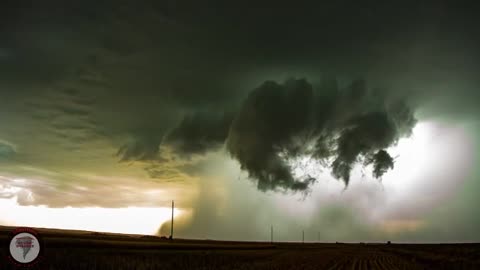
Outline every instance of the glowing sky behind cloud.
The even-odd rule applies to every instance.
[[[321,181],[315,186],[311,196],[301,201],[298,196],[287,197],[280,195],[274,195],[278,211],[281,211],[291,219],[302,220],[306,223],[311,222],[305,219],[314,219],[319,209],[326,208],[333,202],[341,204],[353,209],[355,213],[362,217],[362,221],[378,230],[393,235],[407,231],[414,231],[428,223],[431,210],[446,204],[463,184],[473,167],[473,141],[462,126],[458,126],[432,122],[420,122],[415,128],[411,137],[401,139],[397,145],[388,150],[396,157],[395,168],[383,177],[381,183],[371,178],[371,167],[363,171],[358,166],[355,170],[351,185],[346,191],[344,184],[334,179],[327,173],[322,173]],[[440,135],[443,140],[436,140]]]

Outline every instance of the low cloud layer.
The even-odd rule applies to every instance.
[[[188,158],[192,155],[200,155],[216,150],[226,142],[226,147],[231,156],[240,163],[242,169],[248,173],[250,178],[256,182],[259,190],[290,191],[306,191],[318,180],[314,176],[315,171],[330,170],[333,176],[348,185],[351,171],[354,165],[360,162],[374,167],[373,176],[379,178],[388,170],[394,168],[394,158],[385,150],[393,145],[401,138],[410,135],[416,121],[413,115],[413,110],[403,98],[389,96],[388,92],[372,89],[362,80],[354,81],[341,88],[335,79],[325,80],[316,88],[305,79],[290,79],[283,82],[267,81],[249,93],[236,113],[213,112],[198,112],[187,115],[163,138],[161,145],[168,147],[179,157]],[[125,157],[135,157],[139,160],[157,155],[159,144],[154,141],[149,144],[136,144],[127,148],[122,147],[119,152]],[[319,166],[299,177],[292,172],[295,165],[290,161],[307,156]]]
[[[187,115],[181,121],[178,126],[169,132],[165,139],[165,143],[169,144],[174,148],[176,152],[182,155],[203,154],[208,151],[222,146],[227,136],[233,117],[233,113],[220,112],[216,113],[200,112]]]

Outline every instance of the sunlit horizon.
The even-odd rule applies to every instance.
[[[117,233],[151,235],[156,235],[160,227],[166,222],[171,220],[171,208],[167,207],[137,207],[115,208],[89,207],[84,207],[78,208],[74,207],[50,208],[44,205],[35,206],[31,205],[27,206],[19,205],[16,196],[8,199],[0,199],[0,212],[9,214],[1,217],[1,225],[8,226],[22,226],[42,228],[89,231],[100,232]],[[174,218],[183,214],[185,210],[176,208],[174,210]]]

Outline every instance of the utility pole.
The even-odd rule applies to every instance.
[[[173,239],[173,233],[174,217],[174,202],[172,199],[172,205],[171,220],[171,232],[170,239],[174,240]]]
[[[304,230],[302,230],[302,245],[304,242]]]
[[[271,225],[271,242],[273,245],[273,225]]]

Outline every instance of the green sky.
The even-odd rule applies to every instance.
[[[480,241],[480,219],[477,213],[479,183],[478,158],[480,133],[479,110],[479,21],[472,9],[461,9],[447,2],[426,4],[387,4],[377,0],[366,4],[344,1],[282,5],[276,2],[256,4],[187,1],[83,1],[76,3],[49,0],[8,3],[0,14],[0,205],[13,199],[21,206],[125,208],[129,206],[146,207],[166,207],[173,198],[179,207],[190,212],[180,218],[178,232],[181,237],[235,239],[268,239],[270,225],[274,224],[278,239],[297,240],[303,228],[312,240],[316,240],[318,231],[324,241]],[[0,213],[0,224],[12,223],[7,213]],[[160,234],[168,234],[167,225],[158,224]],[[370,165],[362,170],[362,161]]]

